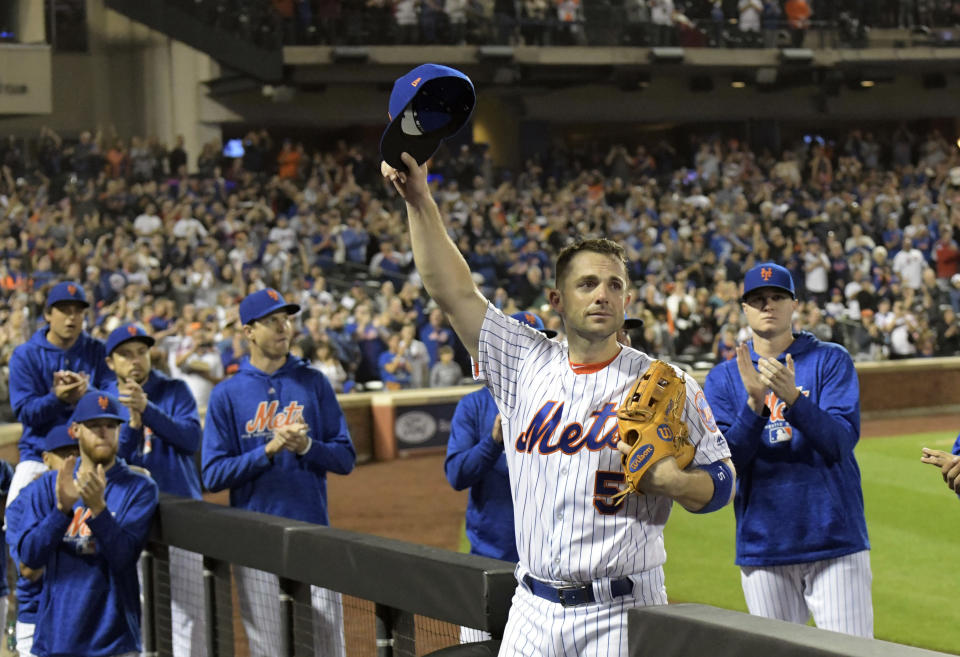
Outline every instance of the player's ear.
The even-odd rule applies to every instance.
[[[552,309],[558,313],[562,313],[562,301],[560,293],[557,288],[550,288],[547,292],[547,299]]]

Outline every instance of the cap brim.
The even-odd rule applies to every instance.
[[[106,419],[110,419],[115,420],[120,423],[126,422],[126,419],[118,415],[114,414],[107,413],[98,414],[81,419],[76,419],[72,420],[73,422],[82,423],[95,420]]]
[[[626,330],[632,330],[642,328],[644,325],[644,320],[637,318],[630,318],[624,320],[623,327]]]
[[[50,301],[46,304],[46,308],[50,308],[58,304],[63,303],[79,304],[86,308],[89,308],[91,304],[85,300],[70,298],[65,298],[54,301]]]
[[[108,350],[107,355],[111,354],[120,346],[126,343],[134,341],[139,341],[144,343],[149,347],[156,345],[156,341],[153,337],[146,335],[134,335],[120,341],[113,345]]]
[[[421,135],[408,135],[403,132],[401,126],[401,117],[396,117],[388,126],[382,136],[380,144],[380,153],[384,160],[391,166],[399,171],[408,171],[400,156],[404,151],[409,154],[421,165],[428,161],[438,149],[443,138],[443,133],[439,131]]]
[[[745,303],[748,295],[758,290],[763,289],[775,289],[780,290],[786,293],[792,297],[790,298],[796,299],[795,293],[788,288],[778,285],[763,285],[752,288],[749,292],[745,292],[740,298],[740,301]]]
[[[554,330],[550,329],[541,329],[540,332],[544,334],[547,338],[551,339],[557,336],[558,332]]]
[[[300,312],[301,308],[300,304],[290,303],[287,304],[281,304],[267,309],[255,317],[250,318],[243,323],[248,324],[278,312],[285,311],[289,316]]]

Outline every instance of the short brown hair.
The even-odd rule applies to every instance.
[[[626,272],[628,268],[624,248],[619,244],[606,238],[580,240],[562,249],[557,258],[555,269],[555,285],[559,287],[569,268],[570,262],[577,253],[587,251],[610,256],[620,261]]]

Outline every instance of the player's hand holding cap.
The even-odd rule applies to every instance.
[[[388,164],[400,172],[408,169],[399,156],[406,151],[421,165],[434,154],[442,141],[458,132],[471,117],[476,103],[475,91],[471,80],[462,72],[446,66],[429,63],[417,67],[395,81],[390,98],[388,115],[390,123],[382,135],[380,146],[381,155]]]

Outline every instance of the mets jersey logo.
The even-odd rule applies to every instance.
[[[291,401],[282,411],[278,412],[280,401],[274,400],[270,402],[261,401],[257,407],[254,418],[246,422],[245,427],[247,434],[254,434],[261,433],[301,421],[303,414],[304,406],[295,401]]]
[[[74,548],[78,554],[86,554],[88,555],[96,553],[96,544],[91,531],[85,522],[91,515],[91,511],[81,506],[74,509],[74,515],[64,534],[63,540]]]
[[[586,431],[581,423],[575,422],[566,425],[557,433],[563,413],[564,402],[547,401],[537,412],[525,431],[518,436],[515,442],[515,447],[518,452],[533,453],[536,449],[540,454],[547,455],[559,451],[570,456],[585,448],[591,451],[596,451],[607,448],[615,450],[619,436],[616,421],[616,404],[607,402],[600,410],[591,414],[592,421]],[[614,420],[613,427],[605,431],[607,420]]]
[[[704,425],[709,432],[717,432],[718,428],[711,408],[702,391],[698,390],[694,399],[697,410]]]
[[[792,441],[793,428],[785,419],[784,414],[787,408],[786,403],[777,398],[773,392],[768,392],[765,400],[765,404],[770,410],[770,416],[764,431],[765,431],[766,442],[770,445]],[[809,391],[805,391],[801,389],[801,394],[809,396]]]

